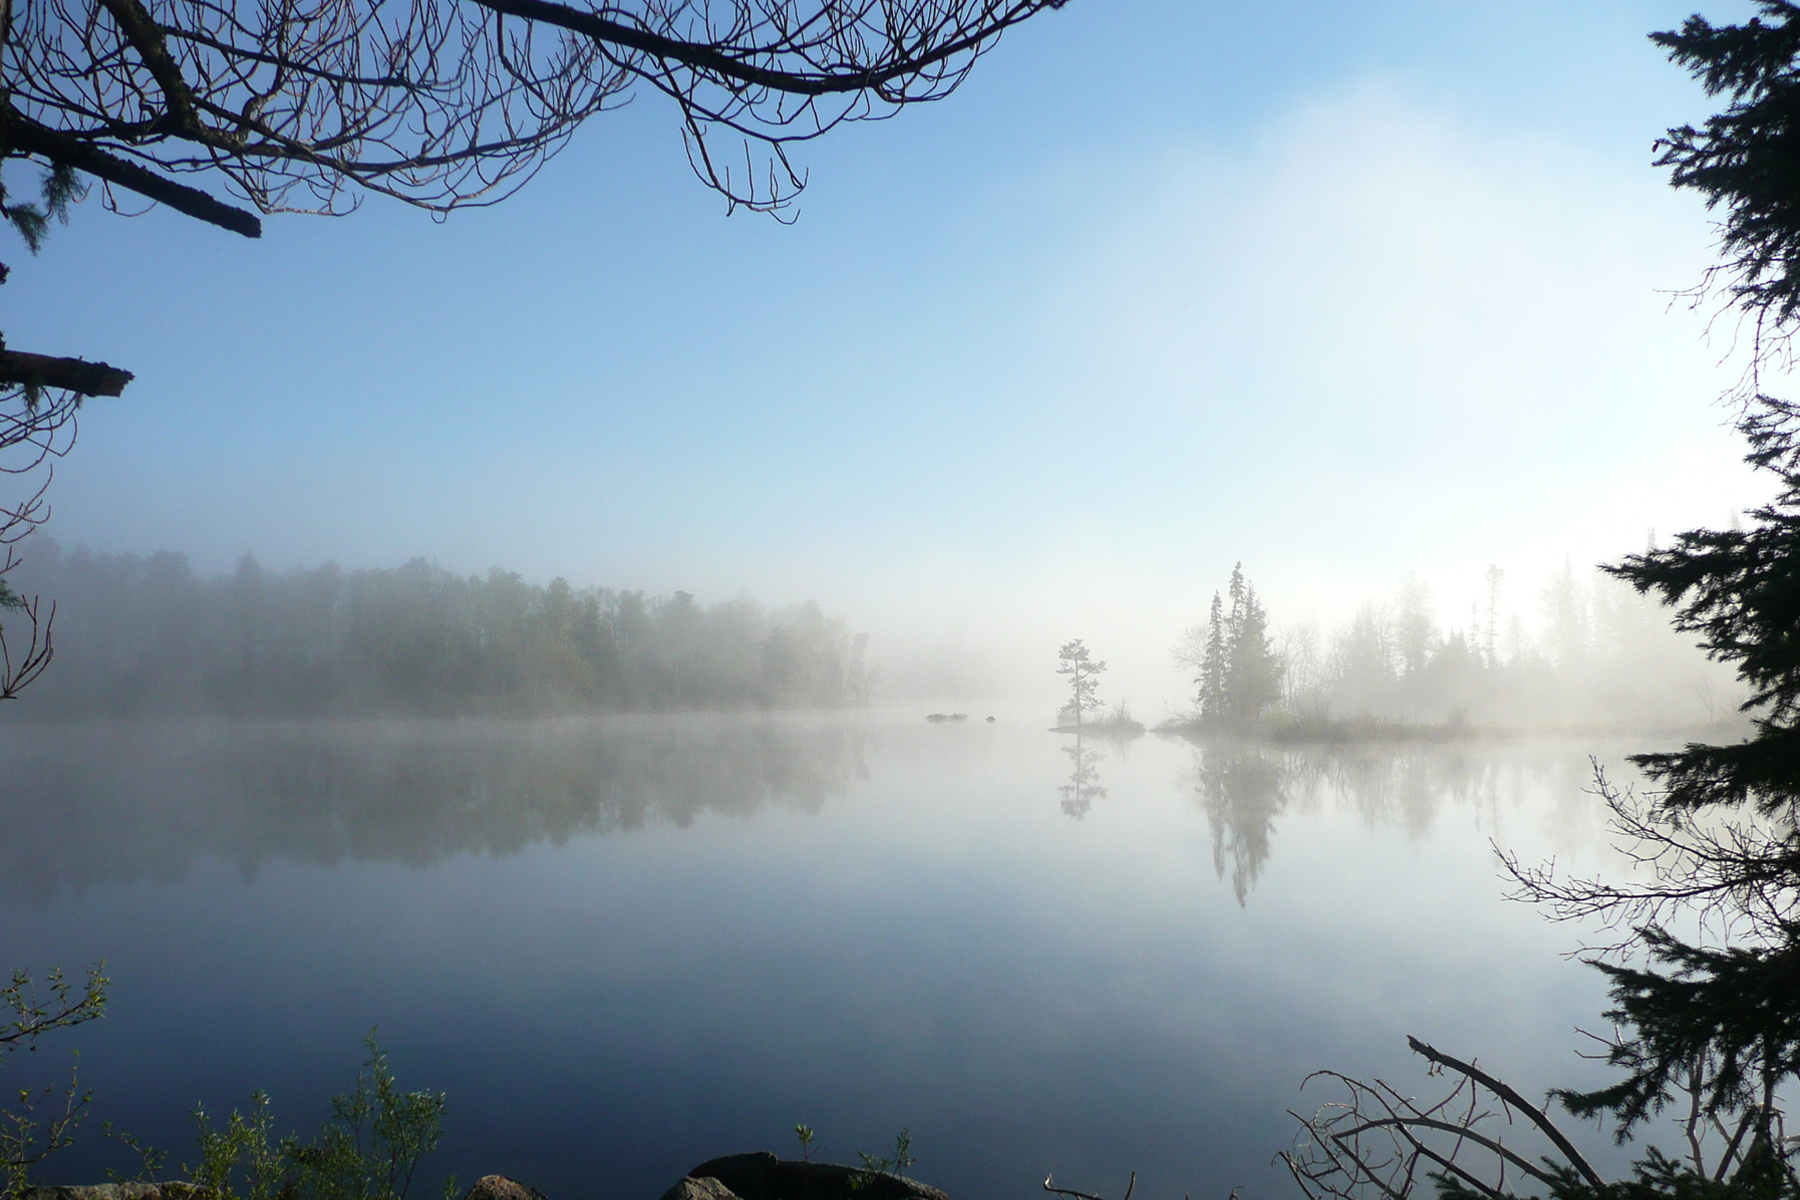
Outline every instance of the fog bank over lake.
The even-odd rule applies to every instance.
[[[1267,1162],[1287,1141],[1300,1078],[1322,1064],[1416,1079],[1404,1034],[1558,1076],[1515,1080],[1527,1090],[1591,1078],[1571,1030],[1600,1004],[1599,976],[1560,958],[1579,934],[1502,900],[1489,841],[1582,870],[1610,864],[1583,743],[1516,742],[1334,752],[1156,738],[1086,746],[1093,774],[1084,806],[1069,806],[1070,746],[1028,708],[931,725],[917,708],[834,714],[650,716],[524,721],[100,721],[8,726],[0,747],[24,786],[0,799],[0,893],[21,962],[107,960],[117,991],[107,1020],[83,1032],[83,1068],[109,1117],[165,1146],[187,1147],[186,1107],[224,1111],[266,1088],[284,1129],[311,1125],[354,1068],[360,1038],[376,1024],[404,1084],[448,1090],[452,1138],[429,1170],[516,1172],[553,1195],[648,1196],[701,1158],[741,1149],[790,1150],[794,1122],[813,1124],[826,1157],[850,1159],[911,1128],[921,1176],[958,1195],[1029,1196],[1043,1178],[1111,1188],[1132,1168],[1149,1194],[1284,1189]],[[95,1175],[105,1155],[88,1144],[56,1163],[59,1178]],[[1613,764],[1641,742],[1600,748]]]

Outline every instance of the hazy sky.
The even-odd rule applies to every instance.
[[[125,399],[93,401],[54,491],[53,537],[110,551],[185,550],[211,570],[252,549],[266,564],[392,565],[408,556],[720,600],[744,590],[777,605],[810,596],[891,638],[939,626],[1020,649],[1084,635],[1155,703],[1181,683],[1159,656],[1241,558],[1280,622],[1314,613],[1329,620],[1417,568],[1459,624],[1489,561],[1508,568],[1517,608],[1533,612],[1536,581],[1567,555],[1585,565],[1755,500],[1715,395],[1732,379],[1728,340],[1666,294],[1697,281],[1713,234],[1703,209],[1649,166],[1653,137],[1712,108],[1643,36],[1681,20],[1686,3],[1233,3],[1073,0],[1009,36],[949,101],[836,133],[797,155],[812,177],[793,226],[726,209],[687,169],[674,110],[653,94],[589,124],[520,196],[444,222],[378,197],[347,219],[276,216],[256,243],[160,211],[128,221],[87,202],[35,260],[14,247],[4,327],[14,347],[101,358],[139,373]]]

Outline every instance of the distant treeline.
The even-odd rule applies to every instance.
[[[1314,623],[1291,624],[1272,637],[1253,589],[1234,572],[1230,603],[1222,617],[1217,597],[1209,624],[1191,628],[1173,656],[1196,673],[1195,725],[1268,724],[1315,728],[1368,718],[1405,723],[1459,723],[1527,729],[1693,726],[1736,719],[1745,694],[1730,668],[1707,659],[1688,636],[1673,631],[1667,610],[1603,575],[1584,582],[1566,563],[1536,598],[1536,620],[1528,621],[1506,605],[1503,571],[1490,567],[1466,627],[1441,627],[1427,586],[1410,575],[1390,599],[1362,603],[1348,622],[1326,634]]]
[[[272,573],[247,554],[232,574],[202,577],[179,552],[141,556],[64,552],[48,540],[36,540],[10,581],[18,591],[55,601],[55,660],[49,672],[16,701],[19,715],[248,714],[518,715],[593,711],[834,706],[867,702],[875,671],[863,661],[868,635],[848,636],[843,620],[826,617],[814,602],[772,612],[745,598],[703,607],[687,592],[652,599],[642,592],[573,587],[561,578],[540,586],[497,568],[482,576],[458,575],[418,558],[392,569],[343,570],[336,565]]]

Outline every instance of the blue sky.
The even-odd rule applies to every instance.
[[[186,550],[206,570],[253,550],[265,564],[389,565],[420,554],[462,571],[502,565],[528,576],[787,603],[813,596],[895,647],[943,639],[1022,662],[1068,636],[1087,636],[1151,707],[1182,689],[1162,654],[1240,559],[1280,620],[1335,617],[1417,569],[1458,624],[1489,561],[1507,568],[1515,607],[1530,616],[1536,581],[1564,560],[1588,564],[1755,501],[1715,396],[1734,378],[1728,330],[1669,302],[1709,261],[1708,218],[1650,167],[1651,141],[1666,125],[1705,116],[1709,103],[1643,36],[1678,22],[1690,6],[1658,3],[1320,3],[1273,6],[1075,0],[1010,35],[949,101],[836,133],[799,153],[812,179],[792,226],[726,208],[688,172],[673,110],[653,93],[590,123],[520,196],[444,222],[378,197],[344,220],[278,215],[255,243],[159,211],[126,220],[84,203],[35,260],[15,250],[4,327],[13,346],[106,359],[139,373],[125,399],[93,402],[54,489],[53,537],[110,551]]]

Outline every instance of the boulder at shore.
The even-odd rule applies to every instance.
[[[662,1200],[865,1200],[950,1200],[942,1191],[894,1174],[864,1170],[836,1164],[783,1160],[766,1151],[715,1158],[697,1166],[663,1196]]]
[[[544,1194],[529,1186],[503,1176],[490,1174],[482,1177],[465,1193],[463,1200],[547,1200]]]
[[[944,1192],[901,1176],[834,1164],[779,1159],[767,1151],[715,1158],[697,1166],[665,1193],[661,1200],[950,1200]],[[131,1182],[81,1186],[36,1186],[23,1189],[19,1200],[207,1200],[206,1194],[189,1182],[155,1184]],[[463,1200],[549,1200],[544,1194],[523,1183],[496,1174],[481,1177],[464,1195]]]

